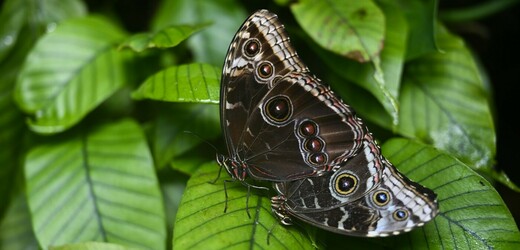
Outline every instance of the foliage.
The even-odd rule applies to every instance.
[[[146,31],[134,32],[124,28],[118,14],[86,10],[90,1],[70,0],[4,0],[0,14],[0,147],[0,197],[0,248],[109,249],[144,248],[160,249],[217,248],[337,248],[343,246],[402,248],[514,248],[520,246],[520,233],[509,211],[489,180],[501,182],[516,191],[520,190],[504,174],[495,169],[496,143],[489,91],[484,85],[485,71],[479,67],[466,43],[436,19],[437,1],[353,1],[273,1],[255,5],[231,0],[160,1]],[[315,74],[326,82],[356,110],[383,144],[383,153],[405,174],[438,193],[441,211],[434,221],[407,234],[381,239],[363,239],[331,234],[303,224],[286,228],[278,223],[270,210],[269,192],[248,189],[228,176],[219,176],[220,170],[214,159],[215,150],[203,141],[225,148],[220,133],[218,110],[221,66],[230,41],[245,18],[259,6],[279,14],[301,56]],[[456,20],[456,13],[450,12],[448,18]]]

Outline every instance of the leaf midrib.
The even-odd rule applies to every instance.
[[[90,165],[88,160],[89,155],[88,150],[88,134],[82,134],[81,139],[82,145],[83,167],[85,170],[85,177],[88,187],[88,194],[92,201],[93,207],[93,211],[98,225],[99,231],[103,240],[103,241],[107,241],[107,233],[104,228],[103,223],[100,212],[96,197],[95,191],[93,187],[93,182],[90,171]]]

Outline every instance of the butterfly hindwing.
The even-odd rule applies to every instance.
[[[287,204],[293,211],[298,212],[309,210],[318,210],[342,205],[356,200],[365,196],[379,185],[381,181],[383,173],[383,162],[380,156],[380,149],[371,139],[371,135],[367,134],[363,143],[363,148],[361,152],[347,161],[343,162],[336,171],[325,174],[323,177],[307,178],[283,184],[277,184],[277,189],[281,193],[288,197]]]
[[[357,161],[372,161],[372,163],[381,164],[380,175],[370,175],[369,181],[359,180],[360,169],[364,169],[365,165],[358,165],[351,161],[341,166],[337,171],[328,173],[322,176],[289,182],[273,184],[280,195],[273,197],[273,211],[283,221],[287,224],[294,217],[330,231],[343,234],[357,236],[387,236],[409,231],[433,219],[439,211],[435,193],[399,173],[395,167],[382,156],[378,154],[379,160],[374,160],[365,153],[355,156],[365,158]],[[377,147],[376,142],[364,141],[365,149]],[[381,178],[380,182],[375,180]]]

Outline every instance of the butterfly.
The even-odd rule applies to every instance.
[[[251,15],[242,25],[231,42],[226,56],[221,79],[220,105],[221,125],[229,155],[217,154],[217,162],[235,179],[243,182],[247,178],[272,182],[278,195],[272,198],[272,210],[284,225],[292,224],[293,217],[331,231],[355,236],[384,236],[410,230],[432,219],[437,214],[438,206],[434,192],[410,180],[398,172],[395,167],[384,158],[371,134],[352,108],[343,102],[328,86],[312,74],[296,53],[283,26],[276,15],[266,10],[259,10]]]

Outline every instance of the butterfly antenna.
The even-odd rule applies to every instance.
[[[207,140],[203,138],[199,135],[191,131],[186,130],[182,132],[184,132],[184,133],[192,135],[199,139],[201,141],[205,143],[211,147],[212,148],[213,148],[217,155],[218,154],[220,153],[218,149],[211,143]]]
[[[200,141],[205,143],[209,146],[214,149],[215,153],[217,156],[217,162],[219,162],[219,164],[220,166],[217,177],[212,181],[208,182],[211,184],[215,184],[216,182],[220,177],[223,165],[218,160],[219,158],[218,156],[221,155],[218,149],[211,143],[207,140],[203,138],[199,135],[191,131],[185,130],[184,133],[192,135],[199,139]]]

